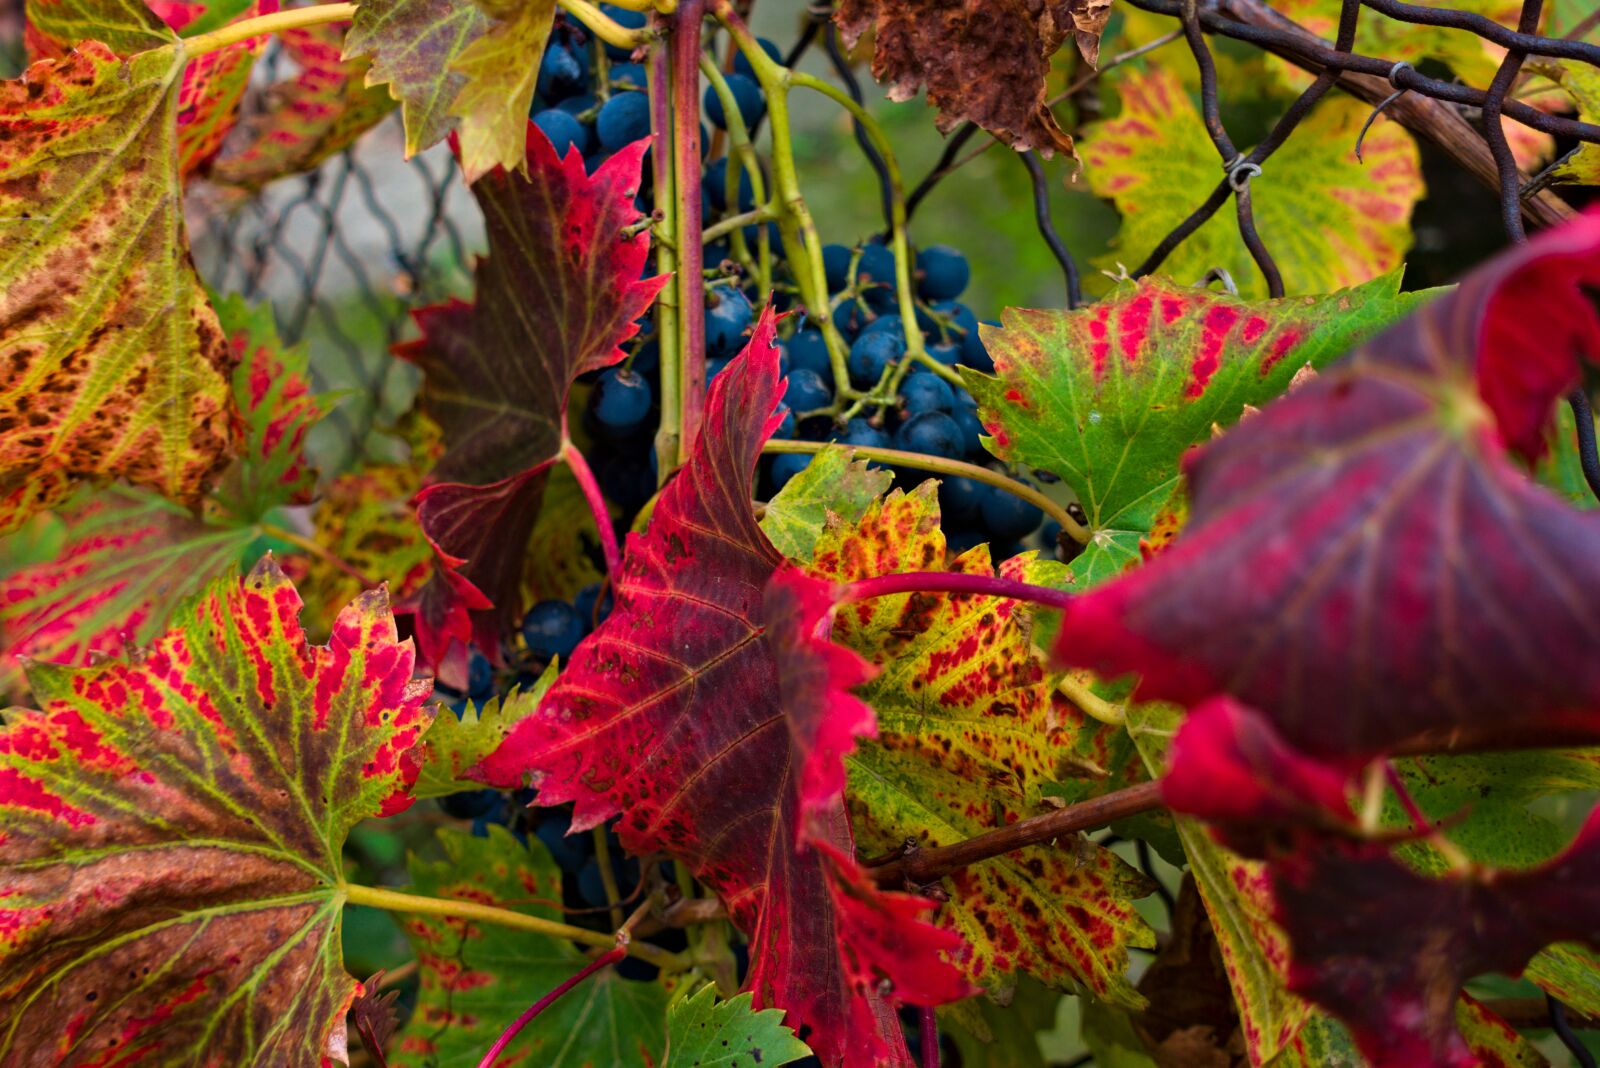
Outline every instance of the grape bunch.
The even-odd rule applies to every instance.
[[[829,244],[822,249],[833,326],[848,350],[837,369],[819,324],[793,313],[781,323],[782,368],[787,377],[784,418],[776,437],[909,452],[988,466],[998,464],[982,447],[983,428],[970,393],[909,354],[913,335],[928,359],[947,368],[993,369],[973,311],[960,300],[972,276],[967,257],[947,245],[928,245],[913,253],[914,322],[905,323],[898,300],[895,255],[881,235],[855,245]],[[559,16],[539,72],[532,119],[562,152],[575,145],[591,170],[623,146],[648,136],[651,120],[644,68],[625,50],[590,39],[580,25]],[[594,376],[582,419],[597,480],[626,523],[653,495],[659,482],[653,445],[659,418],[660,348],[647,315],[625,361]],[[759,306],[769,297],[780,310],[798,306],[798,290],[775,223],[735,225],[705,247],[705,359],[708,384],[744,346]],[[944,525],[953,552],[990,541],[998,559],[1015,554],[1037,534],[1043,547],[1054,548],[1056,529],[1043,529],[1040,509],[1008,493],[965,477],[944,476],[939,489]],[[703,94],[701,206],[707,227],[754,211],[759,191],[772,189],[763,169],[754,181],[747,166],[727,151],[729,116],[716,86],[708,85]],[[746,131],[754,138],[766,114],[766,101],[751,64],[738,52],[722,79]],[[764,459],[758,496],[771,496],[809,464],[805,454],[777,454]],[[643,26],[645,14],[603,4],[606,14],[625,27]],[[649,213],[651,168],[646,164],[639,201],[640,213]],[[909,468],[895,473],[909,487],[931,476]],[[759,44],[774,61],[783,62],[780,48],[765,38]],[[765,262],[770,293],[758,283]]]

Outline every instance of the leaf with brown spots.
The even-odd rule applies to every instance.
[[[186,503],[195,501],[226,460],[235,438],[229,411],[228,378],[236,358],[202,292],[186,252],[174,131],[184,59],[181,46],[163,47],[122,62],[102,45],[90,43],[60,61],[40,60],[19,79],[0,85],[0,357],[0,532],[12,528],[33,511],[59,503],[80,481],[120,477]]]
[[[532,774],[543,805],[575,802],[572,829],[584,830],[620,814],[617,831],[625,848],[639,856],[657,850],[683,862],[724,902],[734,923],[750,937],[751,961],[745,984],[758,1008],[780,1008],[826,1064],[910,1064],[899,1024],[880,984],[915,984],[940,977],[932,972],[869,976],[882,938],[906,928],[919,938],[932,930],[904,916],[928,904],[881,894],[853,879],[853,844],[841,810],[827,825],[827,838],[800,845],[798,762],[780,699],[777,658],[763,626],[763,597],[783,558],[762,533],[750,502],[753,477],[762,446],[779,424],[776,409],[782,391],[770,308],[757,320],[747,349],[713,380],[704,423],[690,460],[662,490],[646,533],[629,535],[611,614],[580,646],[534,715],[519,722],[503,746],[481,765],[484,781],[501,786],[520,785]]]
[[[965,120],[973,122],[1019,150],[1036,149],[1047,157],[1057,150],[1073,153],[1072,140],[1060,127],[1046,104],[1046,83],[1051,57],[1071,34],[1090,64],[1097,62],[1100,36],[1111,11],[1109,0],[844,0],[833,17],[850,45],[869,30],[873,31],[875,44],[872,72],[887,87],[892,100],[908,100],[925,86],[930,103],[939,108],[938,128],[946,132]]]
[[[247,3],[218,3],[213,10],[207,3],[161,2],[154,0],[148,6],[138,0],[29,0],[26,6],[28,21],[27,39],[31,58],[60,58],[82,40],[100,41],[124,58],[172,43],[179,37],[277,11],[279,0],[251,0]],[[261,35],[197,57],[184,70],[176,117],[180,174],[186,179],[213,159],[233,125],[256,59],[271,39]]]
[[[414,747],[427,723],[428,682],[412,681],[412,648],[399,640],[382,590],[365,594],[341,613],[328,646],[309,646],[297,620],[301,603],[292,585],[268,558],[244,580],[223,579],[178,614],[174,627],[137,655],[83,669],[31,664],[28,677],[41,710],[13,709],[0,738],[0,1038],[0,1062],[21,1067],[129,1063],[313,1064],[345,1058],[344,1012],[360,985],[343,971],[340,942],[342,842],[357,821],[405,808],[417,768]]]
[[[856,691],[876,711],[878,739],[862,741],[848,762],[850,812],[862,846],[869,856],[893,851],[910,838],[927,847],[948,845],[1045,810],[1041,790],[1077,766],[1081,736],[1094,732],[1054,691],[1054,682],[1031,642],[1031,617],[1026,605],[1005,598],[898,594],[844,606],[834,616],[832,639],[874,663],[879,673]],[[1134,1008],[1142,1002],[1126,978],[1129,946],[1150,947],[1155,938],[1132,904],[1151,890],[1145,878],[1110,851],[1076,839],[1023,849],[962,870],[945,881],[950,898],[935,922],[963,936],[972,950],[958,961],[971,980],[994,991],[1008,991],[1024,972],[1060,989],[1078,985],[1103,999]],[[946,557],[933,481],[909,494],[897,491],[871,507],[857,526],[833,521],[816,544],[814,571],[839,582],[914,570],[942,569]],[[1001,576],[1045,586],[1065,583],[1065,567],[1024,554],[1001,565]],[[953,561],[951,571],[994,575],[987,546],[979,546]]]
[[[494,20],[473,0],[370,0],[359,7],[346,40],[345,54],[348,59],[370,61],[369,86],[386,86],[393,99],[401,102],[405,131],[405,150],[407,157],[442,140],[456,125],[457,119],[451,110],[468,77],[456,67],[456,59],[488,32]],[[525,60],[536,76],[538,61],[531,55]]]
[[[432,916],[407,916],[400,922],[419,960],[421,983],[415,1010],[390,1047],[389,1062],[396,1068],[473,1068],[501,1032],[538,997],[572,977],[590,960],[574,943],[535,933]],[[662,1063],[668,995],[660,983],[626,979],[608,967],[548,1007],[519,1034],[495,1064],[535,1064],[543,1068],[629,1068]],[[433,897],[494,905],[552,921],[569,922],[562,910],[562,874],[536,838],[524,846],[504,828],[490,824],[486,838],[446,829],[437,838],[445,857],[438,861],[410,857],[411,891]]]
[[[412,792],[419,798],[443,797],[461,791],[477,789],[480,785],[471,774],[477,765],[497,749],[520,721],[533,714],[556,677],[559,666],[552,662],[530,688],[515,688],[484,703],[468,701],[459,718],[453,714],[437,715],[421,742],[421,768]]]
[[[1210,437],[1214,426],[1233,424],[1247,405],[1259,405],[1285,391],[1299,368],[1326,364],[1414,307],[1417,298],[1398,294],[1398,272],[1353,289],[1319,297],[1250,302],[1153,277],[1123,286],[1104,299],[1076,312],[1006,310],[1000,328],[983,327],[985,344],[995,363],[994,377],[964,368],[963,375],[992,437],[988,446],[1003,459],[1056,473],[1078,497],[1093,533],[1087,549],[1073,564],[1074,584],[1081,589],[1112,576],[1142,559],[1140,543],[1177,504],[1182,454]]]
[[[848,524],[858,521],[871,503],[889,488],[893,477],[889,470],[854,458],[853,450],[843,447],[828,447],[818,453],[768,501],[761,519],[762,529],[780,552],[794,561],[809,562],[817,541],[829,516],[836,516]]]

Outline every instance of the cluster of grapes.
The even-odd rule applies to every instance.
[[[844,383],[839,382],[822,331],[799,315],[788,316],[781,327],[786,410],[778,437],[902,451],[986,465],[994,462],[981,446],[982,429],[971,394],[907,354],[912,330],[929,358],[945,366],[993,370],[972,309],[959,301],[972,275],[966,257],[954,248],[933,244],[914,253],[915,323],[903,321],[895,285],[896,256],[880,237],[853,248],[833,243],[822,250],[833,324],[848,347]],[[650,134],[650,113],[644,68],[623,49],[590,40],[578,24],[559,18],[540,68],[532,119],[562,152],[575,145],[591,170],[620,148]],[[626,521],[653,496],[659,479],[652,445],[659,415],[659,347],[647,316],[627,361],[596,376],[582,422],[594,444],[588,451],[597,479]],[[771,296],[780,309],[790,307],[798,293],[774,223],[733,228],[705,247],[705,352],[708,383],[740,351],[762,300],[750,251],[763,239],[772,251]],[[1057,531],[1040,529],[1043,516],[1037,507],[986,484],[962,477],[943,477],[940,489],[944,526],[954,551],[991,541],[998,559],[1015,554],[1036,531],[1050,547]],[[700,199],[707,225],[749,213],[757,206],[751,174],[727,153],[720,153],[703,167]],[[753,137],[766,113],[766,102],[750,62],[738,52],[722,81]],[[809,463],[805,454],[778,454],[764,461],[759,495],[776,492]],[[703,96],[702,148],[723,140],[728,123],[722,95],[709,85]],[[643,26],[645,14],[603,4],[606,15],[629,28]],[[901,483],[912,486],[927,476],[926,471],[896,471]],[[775,62],[783,62],[777,45],[763,38],[759,44]],[[648,214],[649,166],[638,206]],[[851,404],[866,393],[871,403]]]

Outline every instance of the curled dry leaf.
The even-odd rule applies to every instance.
[[[946,132],[963,121],[973,122],[1020,150],[1033,149],[1047,156],[1058,150],[1074,155],[1072,139],[1061,129],[1046,104],[1046,82],[1051,57],[1070,35],[1091,64],[1097,62],[1100,36],[1110,13],[1110,0],[844,0],[833,17],[849,44],[871,29],[874,35],[873,75],[888,86],[891,99],[907,100],[926,87],[929,101],[940,109],[938,127]]]

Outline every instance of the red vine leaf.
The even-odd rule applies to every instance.
[[[1311,381],[1201,449],[1187,467],[1192,509],[1186,532],[1146,566],[1089,593],[1067,613],[1054,650],[1062,661],[1108,674],[1141,671],[1140,695],[1190,703],[1223,691],[1262,711],[1290,744],[1315,756],[1353,763],[1407,744],[1496,747],[1600,740],[1600,557],[1591,550],[1600,536],[1600,518],[1574,509],[1511,465],[1501,441],[1534,452],[1552,400],[1577,379],[1581,359],[1600,359],[1600,322],[1579,287],[1600,282],[1600,215],[1588,215],[1498,260]]]
[[[1110,14],[1110,0],[960,0],[952,3],[929,0],[843,0],[834,17],[849,45],[872,29],[876,46],[871,70],[878,81],[888,84],[891,100],[908,100],[926,86],[929,101],[941,110],[936,125],[945,133],[963,121],[972,121],[1019,150],[1035,149],[1047,156],[1058,150],[1073,154],[1072,139],[1059,127],[1046,103],[1046,82],[1051,58],[1070,33],[1091,65],[1097,61],[1100,35]]]
[[[274,84],[267,90],[268,105],[242,124],[242,143],[227,146],[208,175],[213,181],[254,191],[279,178],[313,170],[324,161],[342,151],[389,114],[395,104],[383,86],[366,86],[367,62],[341,58],[347,22],[286,30],[278,35],[284,57],[293,63],[295,76]]]
[[[1534,953],[1552,943],[1576,940],[1600,947],[1600,904],[1594,888],[1600,884],[1600,816],[1592,815],[1568,851],[1546,864],[1526,871],[1472,869],[1436,879],[1419,875],[1399,863],[1381,846],[1331,841],[1276,858],[1272,866],[1276,921],[1287,932],[1293,953],[1286,972],[1289,989],[1328,1008],[1346,1023],[1370,1063],[1388,1068],[1473,1068],[1482,1063],[1458,1033],[1455,1008],[1464,981],[1485,972],[1519,973]]]
[[[420,402],[444,431],[445,451],[432,473],[438,481],[417,497],[419,519],[441,553],[441,574],[422,595],[417,634],[424,658],[435,663],[445,654],[446,636],[460,638],[470,630],[493,635],[519,615],[523,555],[541,504],[545,470],[561,450],[568,390],[578,375],[616,363],[665,278],[643,279],[650,242],[646,231],[624,238],[624,230],[639,217],[634,203],[645,142],[623,148],[589,176],[576,150],[560,160],[546,135],[527,124],[527,175],[495,169],[472,187],[485,215],[489,252],[476,266],[476,300],[429,307],[414,314],[423,336],[395,350],[421,367],[425,376]],[[458,579],[476,588],[495,608],[475,603]]]
[[[233,443],[226,388],[235,358],[204,296],[184,245],[174,128],[184,57],[179,46],[160,47],[123,62],[104,46],[91,41],[60,61],[40,60],[19,79],[0,84],[0,167],[7,177],[0,191],[0,323],[0,532],[33,512],[60,503],[80,481],[120,477],[191,504],[226,460]]]
[[[301,604],[292,585],[268,558],[243,581],[224,579],[180,613],[176,624],[141,655],[80,669],[34,664],[28,676],[42,711],[14,710],[0,739],[0,987],[0,1062],[27,1065],[196,1061],[315,1064],[322,1058],[345,1061],[344,1012],[360,988],[340,963],[341,844],[360,819],[405,808],[417,761],[413,748],[426,725],[428,683],[413,681],[410,643],[399,642],[382,590],[365,594],[341,613],[328,646],[308,646],[297,618]]]
[[[573,830],[584,830],[621,813],[617,831],[629,852],[662,851],[684,862],[722,898],[735,923],[751,937],[752,957],[747,983],[758,1006],[785,1009],[791,1026],[811,1028],[808,1041],[826,1064],[910,1063],[895,1015],[874,984],[861,989],[861,969],[880,957],[877,949],[858,943],[861,963],[840,956],[845,930],[861,933],[861,909],[881,906],[850,887],[851,839],[842,815],[828,823],[825,848],[796,849],[801,820],[796,760],[778,691],[777,665],[761,626],[762,593],[783,559],[761,531],[749,500],[759,449],[776,428],[780,389],[771,309],[760,317],[744,353],[716,377],[709,394],[705,423],[689,462],[663,490],[645,535],[630,535],[610,617],[582,644],[533,717],[522,720],[481,769],[487,782],[510,785],[532,772],[542,805],[574,802]]]

